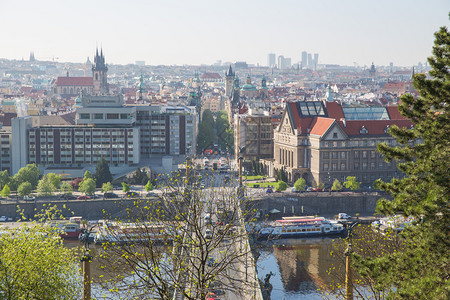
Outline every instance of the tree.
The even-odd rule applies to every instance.
[[[450,162],[450,33],[446,27],[442,27],[435,35],[433,54],[428,60],[432,69],[429,73],[430,79],[424,74],[416,74],[413,79],[413,85],[419,94],[418,98],[409,93],[402,96],[399,106],[400,113],[411,121],[414,126],[402,128],[395,126],[390,127],[390,133],[400,145],[393,148],[384,143],[378,145],[378,149],[384,156],[386,161],[397,160],[399,169],[407,176],[401,179],[394,178],[389,182],[379,182],[378,186],[392,195],[394,199],[390,201],[386,199],[380,200],[377,205],[377,212],[388,215],[399,213],[416,219],[415,226],[408,226],[402,233],[405,243],[404,250],[367,260],[357,260],[358,270],[371,274],[377,284],[389,284],[395,287],[390,296],[394,299],[448,299],[449,275],[449,265],[450,257],[448,240],[449,234]]]
[[[306,180],[304,178],[300,178],[294,183],[294,187],[296,191],[304,191],[306,186]]]
[[[17,192],[20,197],[22,197],[30,195],[32,191],[32,187],[30,183],[28,182],[23,182],[18,188]]]
[[[72,194],[74,189],[72,185],[71,184],[67,182],[63,182],[60,188],[60,192],[64,194]]]
[[[278,181],[276,185],[276,191],[283,191],[287,189],[287,185],[286,182],[282,181]]]
[[[103,183],[102,188],[102,192],[105,193],[112,191],[113,191],[113,187],[111,183],[109,182],[105,183]]]
[[[49,172],[49,174],[44,175],[44,176],[39,182],[37,187],[37,191],[38,195],[43,196],[52,196],[56,190],[56,187],[54,186],[54,182],[52,182],[52,177]]]
[[[243,219],[249,220],[251,229],[254,210],[245,208],[246,203],[250,205],[250,201],[237,198],[234,190],[227,188],[217,188],[205,190],[197,189],[185,190],[183,181],[179,176],[170,181],[170,185],[163,188],[171,192],[164,193],[158,200],[140,199],[135,201],[135,207],[127,211],[126,215],[115,225],[130,226],[129,230],[117,232],[110,231],[114,238],[139,239],[141,243],[104,243],[100,262],[105,273],[104,278],[108,277],[112,280],[104,282],[105,286],[113,286],[120,295],[128,291],[128,298],[141,298],[174,299],[173,290],[177,289],[186,299],[205,299],[213,284],[219,280],[223,289],[232,290],[236,293],[248,290],[257,283],[253,276],[246,277],[246,269],[242,268],[243,262],[251,254],[246,232],[243,225]],[[217,222],[208,222],[204,217],[207,210],[216,212]],[[116,274],[124,270],[133,276],[133,282]],[[231,224],[242,224],[242,227],[235,227]]]
[[[80,266],[73,250],[64,246],[58,232],[43,223],[34,222],[30,225],[23,224],[19,229],[4,229],[0,238],[0,299],[79,299],[81,288]]]
[[[46,175],[48,178],[48,179],[51,183],[55,189],[55,191],[60,187],[61,181],[62,176],[61,175],[57,175],[53,173],[49,173]]]
[[[1,196],[4,198],[8,198],[11,193],[11,191],[7,183],[3,188],[1,192]]]
[[[154,187],[149,179],[147,183],[145,186],[145,190],[148,192],[153,190],[154,188]]]
[[[352,190],[358,190],[360,188],[361,182],[357,182],[355,176],[348,176],[347,175],[346,180],[343,184],[346,188],[350,188]]]
[[[332,188],[331,186],[331,191],[340,191],[343,187],[340,181],[336,178],[333,183]]]
[[[138,167],[134,173],[133,178],[134,185],[135,184],[141,184],[143,176],[143,173],[139,167]]]
[[[12,178],[9,175],[7,170],[5,170],[0,172],[0,188],[2,188],[7,184],[9,184]]]
[[[102,157],[97,164],[95,174],[95,178],[97,187],[101,187],[104,183],[110,182],[113,180],[112,175],[110,171],[109,166],[105,158]]]
[[[280,169],[276,169],[275,172],[275,176],[278,181],[282,181],[287,182],[288,179],[285,171],[284,167]]]
[[[35,164],[28,164],[27,166],[20,169],[16,175],[15,173],[14,179],[18,187],[21,183],[25,182],[29,182],[32,186],[34,190],[37,186],[39,180],[40,174],[40,172],[38,168]]]
[[[91,178],[86,178],[79,184],[79,188],[78,190],[86,195],[91,195],[95,193],[96,187],[95,181]]]
[[[130,188],[128,184],[124,182],[122,182],[122,185],[123,189],[122,189],[124,193],[126,193],[130,191]]]
[[[88,170],[86,170],[84,174],[84,178],[83,176],[84,179],[92,178],[92,173]]]

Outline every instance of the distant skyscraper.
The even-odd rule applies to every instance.
[[[272,53],[268,54],[268,56],[267,63],[268,67],[274,67],[276,63],[276,57],[274,53]]]
[[[302,69],[306,67],[307,67],[307,59],[308,55],[306,51],[303,51],[301,57],[302,57],[301,62],[301,67]]]
[[[287,69],[291,68],[292,63],[291,62],[291,58],[285,58],[284,61],[284,65],[285,69]]]
[[[35,56],[33,50],[31,53],[30,51],[30,56],[29,60],[30,62],[34,62],[35,60]]]
[[[316,70],[318,63],[318,59],[319,55],[320,54],[316,53],[314,55],[314,70]]]
[[[312,54],[310,53],[308,53],[308,63],[307,65],[309,69],[313,69],[314,63],[312,58]]]
[[[278,68],[280,69],[284,69],[285,67],[284,56],[280,55],[279,57],[278,55]]]

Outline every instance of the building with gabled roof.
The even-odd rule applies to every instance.
[[[320,183],[331,186],[335,178],[344,182],[347,176],[354,176],[366,186],[371,186],[376,179],[380,178],[384,180],[402,176],[394,163],[386,163],[376,149],[377,144],[384,142],[390,145],[396,145],[396,141],[389,135],[389,128],[394,125],[403,128],[413,126],[409,120],[400,115],[398,108],[393,106],[387,107],[353,107],[342,105],[337,102],[313,101],[300,101],[296,102],[288,102],[279,125],[274,132],[274,158],[264,161],[266,171],[269,175],[273,176],[275,170],[284,169],[290,182],[294,182],[300,178],[304,178],[309,184]]]

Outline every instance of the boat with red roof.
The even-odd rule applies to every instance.
[[[322,217],[306,216],[296,216],[292,217],[284,217],[280,220],[273,221],[265,224],[258,232],[258,237],[262,239],[269,238],[296,238],[321,236],[339,235],[345,233],[345,227],[335,221],[326,219]]]

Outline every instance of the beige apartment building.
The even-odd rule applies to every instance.
[[[235,157],[243,156],[245,162],[255,161],[261,159],[273,157],[273,136],[272,117],[266,112],[260,112],[250,109],[246,114],[235,114],[234,118],[235,148]],[[244,149],[245,148],[240,154],[240,149]]]
[[[280,123],[274,132],[274,159],[264,160],[266,172],[273,177],[275,169],[284,169],[290,182],[294,182],[302,176],[309,184],[322,182],[326,185],[331,185],[335,178],[343,182],[347,176],[354,176],[365,186],[371,186],[376,179],[380,178],[384,180],[403,176],[394,163],[386,163],[376,149],[376,144],[385,142],[389,145],[395,145],[395,141],[388,133],[389,127],[395,125],[402,127],[409,127],[413,124],[399,114],[397,107],[358,107],[344,106],[336,102],[308,101],[304,102],[288,102]]]

